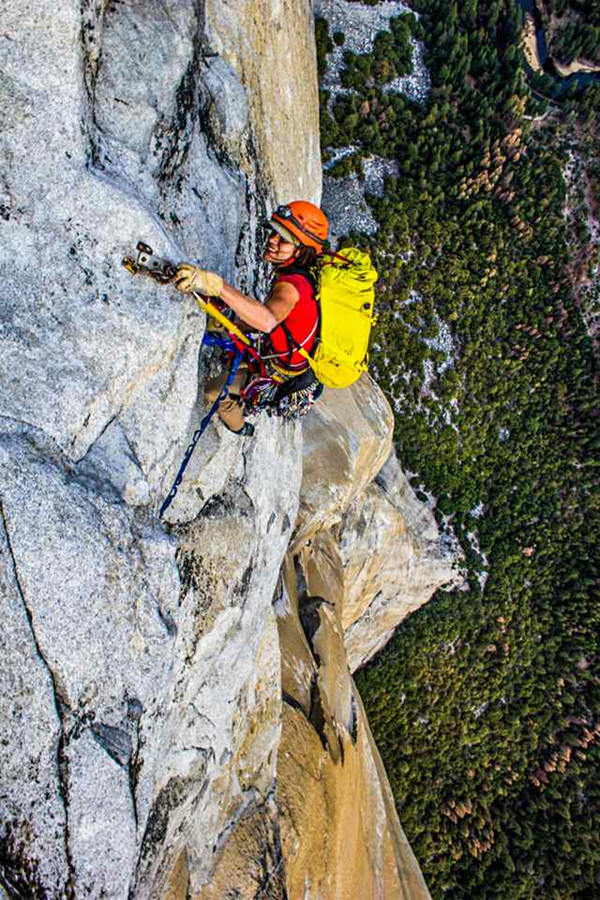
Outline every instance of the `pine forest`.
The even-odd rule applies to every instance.
[[[416,0],[376,38],[371,54],[344,53],[343,92],[321,91],[322,148],[328,176],[363,178],[363,160],[376,156],[396,163],[380,195],[366,196],[379,228],[373,235],[351,233],[343,240],[369,249],[379,270],[378,320],[372,346],[372,370],[396,412],[396,449],[418,495],[432,504],[440,529],[463,553],[464,580],[461,587],[439,591],[431,602],[405,620],[388,646],[357,677],[394,792],[400,817],[434,898],[584,900],[600,897],[600,719],[598,566],[600,437],[597,398],[598,249],[589,225],[600,204],[600,81],[575,79],[565,86],[550,74],[528,71],[523,50],[524,11],[512,0]],[[552,0],[545,10],[556,21],[550,51],[567,64],[582,54],[593,61],[600,53],[598,5],[588,0]],[[421,41],[432,85],[423,103],[386,88],[390,81],[411,71],[411,45]],[[343,46],[344,35],[317,19],[318,61],[323,76],[334,44]]]

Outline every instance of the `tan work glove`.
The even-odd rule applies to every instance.
[[[183,263],[178,266],[173,281],[177,289],[184,293],[189,293],[193,291],[209,296],[218,297],[223,287],[223,280],[220,275],[199,268],[187,263]]]

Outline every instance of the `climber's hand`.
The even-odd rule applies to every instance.
[[[218,297],[222,291],[223,285],[223,280],[219,274],[206,271],[187,263],[183,263],[178,266],[173,281],[177,289],[184,293],[189,293],[193,291],[209,296]]]

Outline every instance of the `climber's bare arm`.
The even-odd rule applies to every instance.
[[[189,263],[182,263],[178,266],[173,282],[177,289],[185,293],[196,291],[207,296],[217,297],[223,301],[252,329],[269,333],[289,314],[299,300],[299,294],[294,286],[286,282],[276,284],[264,304],[244,294],[223,280],[220,275],[204,270]]]
[[[224,282],[219,296],[248,326],[261,332],[270,333],[280,321],[286,318],[295,306],[299,299],[299,294],[295,287],[289,283],[283,282],[275,286],[265,304],[247,296],[226,282]]]

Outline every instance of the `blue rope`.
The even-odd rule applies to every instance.
[[[206,331],[202,340],[202,344],[206,346],[216,346],[226,351],[236,351],[236,346],[233,340],[225,335],[210,331]]]
[[[235,355],[226,381],[217,398],[209,411],[200,422],[185,453],[179,470],[172,486],[160,509],[159,515],[161,519],[176,496],[184,474],[197,444],[217,410],[219,405],[229,392],[230,387],[236,374],[243,356],[241,352],[235,348],[234,342],[220,336],[208,333],[204,336],[203,343],[213,346],[219,346],[225,349],[235,349]],[[231,347],[226,346],[227,342]]]

